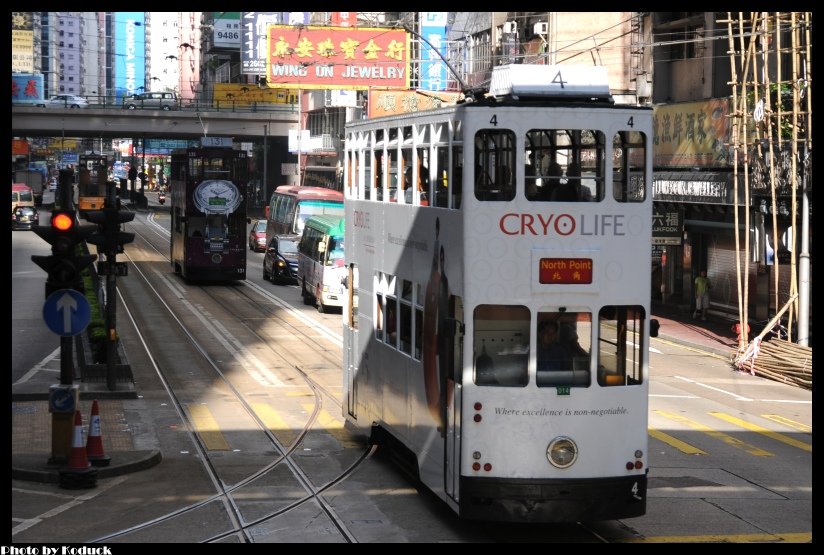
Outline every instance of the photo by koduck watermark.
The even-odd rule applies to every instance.
[[[40,546],[24,546],[19,547],[13,546],[4,546],[0,547],[0,555],[112,555],[111,547],[105,546],[100,547],[78,546],[48,546],[42,545]]]

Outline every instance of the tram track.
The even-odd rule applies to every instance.
[[[322,511],[344,542],[358,541],[322,494],[352,475],[377,449],[364,446],[355,460],[319,483],[291,457],[318,422],[318,416],[325,404],[331,404],[340,415],[340,400],[329,387],[298,364],[300,351],[321,352],[325,364],[336,368],[339,364],[319,342],[296,325],[282,325],[300,344],[295,348],[273,350],[272,335],[255,331],[253,325],[263,320],[271,320],[276,307],[270,308],[253,295],[261,296],[251,287],[203,287],[187,284],[183,287],[168,286],[177,278],[167,276],[158,280],[157,254],[168,267],[168,260],[157,247],[156,241],[163,240],[163,233],[141,231],[138,227],[135,248],[126,254],[133,269],[129,275],[140,283],[140,287],[133,287],[134,279],[118,292],[123,314],[131,320],[156,374],[165,389],[214,491],[211,495],[166,514],[100,537],[97,542],[138,537],[154,527],[167,525],[180,518],[218,503],[227,521],[224,529],[201,538],[202,542],[223,541],[233,536],[242,542],[254,542],[252,530],[265,526],[267,522],[311,504]],[[254,342],[258,358],[266,350],[266,360],[279,360],[275,366],[285,381],[293,385],[299,381],[312,403],[314,407],[289,443],[282,442],[258,414],[244,389],[249,389],[248,380],[238,379],[233,372],[233,365],[215,354],[216,348],[192,315],[192,311],[203,307],[221,316],[211,315],[212,322],[234,321],[243,327],[243,333],[228,332],[243,338],[231,340],[240,348]],[[242,408],[245,418],[255,424],[254,436],[263,437],[276,456],[261,468],[234,482],[198,432],[198,425],[191,413],[193,365],[198,366],[199,379],[220,382],[223,396],[230,395],[229,402]],[[243,503],[237,501],[256,487],[256,482],[265,481],[283,466],[287,467],[295,483],[304,493],[287,503],[251,517],[244,513]],[[189,356],[186,375],[181,377],[164,350],[151,347],[156,344],[144,330],[160,329],[178,349],[181,341],[188,342],[188,352],[197,354],[199,361]],[[156,314],[145,311],[150,304],[162,307],[165,322],[161,327]],[[173,328],[177,329],[173,340],[168,332]],[[188,314],[180,307],[188,304]]]

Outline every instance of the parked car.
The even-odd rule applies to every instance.
[[[290,282],[297,283],[298,254],[297,249],[301,237],[298,235],[277,235],[272,237],[264,255],[263,266],[263,280],[270,280],[274,283],[279,283]]]
[[[249,249],[255,252],[265,252],[266,248],[266,230],[267,224],[266,220],[257,220],[253,225],[249,234],[248,241]]]
[[[89,104],[85,98],[75,95],[69,94],[53,95],[45,104],[46,108],[87,108]]]
[[[16,208],[12,215],[12,230],[31,230],[33,225],[39,225],[39,213],[34,207],[26,206],[22,206]]]
[[[52,176],[49,180],[49,190],[53,192],[57,191],[58,182],[57,178]]]
[[[177,110],[179,107],[179,100],[176,93],[172,92],[144,92],[124,98],[123,104],[123,108],[131,110],[140,109],[160,109],[165,111],[172,110]]]

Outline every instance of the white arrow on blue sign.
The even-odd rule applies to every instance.
[[[89,323],[91,314],[90,305],[85,296],[77,291],[69,289],[61,289],[51,294],[46,300],[43,307],[43,318],[50,330],[61,336],[76,336],[85,330]]]

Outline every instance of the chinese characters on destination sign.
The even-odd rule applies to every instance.
[[[593,266],[592,259],[584,258],[541,258],[539,262],[539,282],[543,284],[592,284]]]

